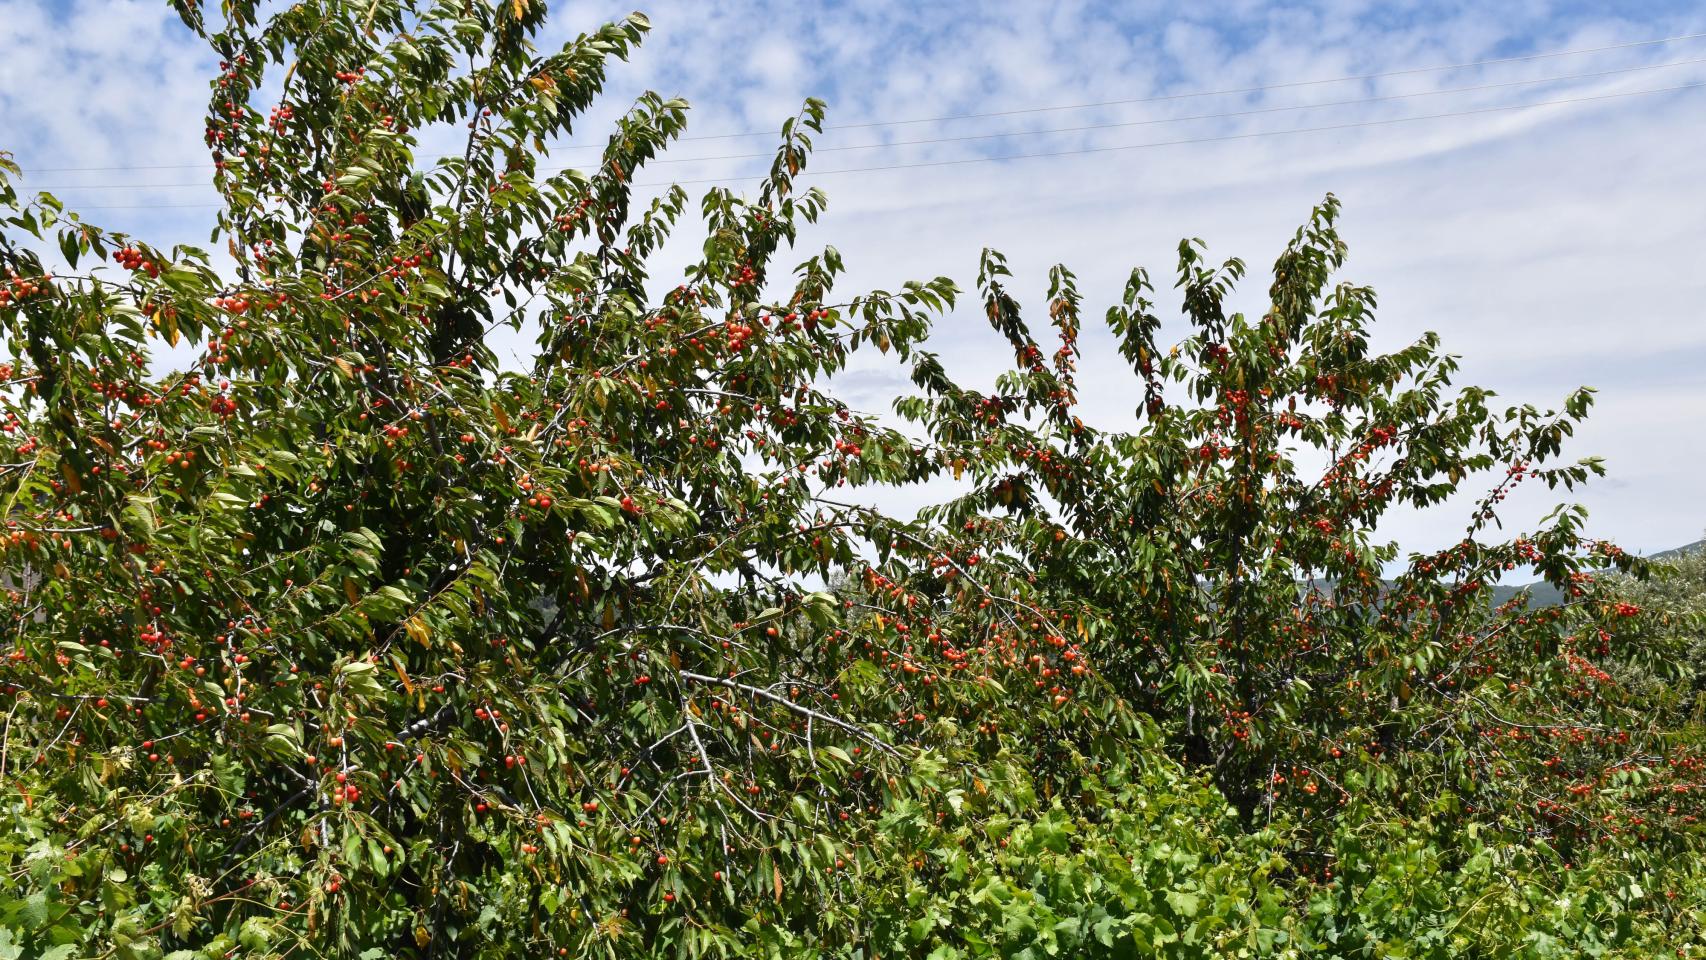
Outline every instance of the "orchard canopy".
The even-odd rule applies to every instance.
[[[827,196],[804,181],[826,108],[814,100],[781,125],[770,174],[743,190],[635,187],[688,122],[686,102],[647,93],[614,124],[595,166],[558,171],[548,157],[649,29],[639,14],[542,50],[543,0],[306,0],[293,4],[177,2],[214,61],[205,135],[222,201],[209,252],[104,230],[28,185],[0,154],[0,492],[6,584],[0,679],[0,958],[527,957],[1642,957],[1704,955],[1699,604],[1644,606],[1622,592],[1648,565],[1591,536],[1582,510],[1566,505],[1522,533],[1498,523],[1499,502],[1519,483],[1570,489],[1601,470],[1559,455],[1592,401],[1586,389],[1541,410],[1454,382],[1455,362],[1431,334],[1391,354],[1370,347],[1376,294],[1344,278],[1337,200],[1328,196],[1275,260],[1260,316],[1228,312],[1247,267],[1187,240],[1165,295],[1138,269],[1098,322],[1066,267],[1019,279],[989,250],[964,290],[945,277],[848,292],[838,251],[796,249],[797,229],[825,215]],[[963,387],[931,348],[931,324],[949,311],[982,311],[1015,360],[989,393]],[[1085,420],[1075,368],[1084,323],[1105,323],[1131,373],[1096,393],[1129,398],[1137,426],[1114,431]],[[1410,555],[1375,534],[1383,515],[1479,496],[1450,549]],[[833,391],[854,353],[876,354],[914,385],[890,410],[852,410]],[[684,219],[706,240],[684,273],[653,275],[659,248]],[[1550,607],[1492,598],[1503,575],[1544,579],[1564,598]],[[874,509],[888,487],[913,487],[933,504],[912,517]],[[491,344],[537,338],[524,362],[501,362]],[[425,156],[419,138],[457,132],[454,155]],[[1157,342],[1176,304],[1188,335]]]

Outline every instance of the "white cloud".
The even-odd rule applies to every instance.
[[[1581,382],[1602,386],[1597,414],[1571,453],[1605,453],[1617,483],[1588,490],[1594,530],[1646,550],[1695,539],[1706,522],[1696,478],[1706,467],[1706,445],[1691,439],[1706,413],[1706,287],[1697,252],[1706,248],[1706,190],[1697,174],[1706,132],[1695,120],[1706,89],[1662,95],[1325,132],[1063,157],[822,177],[831,213],[801,237],[804,252],[833,242],[851,266],[846,290],[944,273],[968,285],[983,245],[1009,253],[1017,290],[1039,300],[1054,261],[1076,269],[1092,317],[1117,295],[1132,265],[1149,268],[1167,305],[1177,240],[1201,235],[1215,256],[1242,255],[1252,267],[1240,303],[1259,311],[1266,265],[1328,189],[1345,198],[1350,278],[1381,292],[1380,342],[1403,343],[1432,328],[1465,360],[1463,381],[1487,384],[1514,402],[1553,403]],[[1537,0],[1488,8],[1471,2],[1160,3],[1002,1],[977,4],[664,0],[648,10],[657,29],[631,65],[614,67],[610,96],[580,128],[577,143],[599,143],[607,120],[647,85],[694,101],[693,133],[773,128],[809,94],[826,97],[835,125],[1285,83],[1634,41],[1706,30],[1698,10],[1649,4],[1617,16],[1586,16]],[[198,162],[209,58],[159,5],[110,0],[73,0],[52,16],[33,0],[0,0],[0,20],[15,38],[0,66],[0,126],[28,167]],[[1657,87],[1706,79],[1702,65],[1558,83],[1249,117],[819,156],[816,169],[1120,145],[1382,119]],[[822,146],[1178,116],[1547,77],[1706,55],[1706,40],[1569,57],[1228,96],[951,123],[829,130]],[[965,379],[986,384],[1007,355],[971,309],[944,320],[936,347]],[[1090,330],[1083,383],[1091,416],[1122,423],[1135,399],[1105,335]],[[95,215],[166,241],[204,242],[206,211],[112,210]],[[555,10],[554,42],[627,12],[632,0],[579,0]],[[208,190],[64,191],[80,204],[207,201]],[[658,165],[646,179],[753,174],[761,161]],[[894,382],[882,357],[861,364],[855,400],[879,406]],[[767,139],[685,142],[675,155],[708,156],[767,150]],[[1392,532],[1420,547],[1456,525],[1407,518]],[[1533,522],[1556,497],[1526,493],[1509,504],[1518,526]],[[137,182],[189,182],[203,170],[130,173]],[[119,174],[39,175],[34,182],[113,183]],[[679,264],[699,241],[687,227],[666,254]]]

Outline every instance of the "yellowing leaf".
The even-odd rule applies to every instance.
[[[164,336],[171,346],[176,346],[179,338],[179,332],[176,318],[165,310],[157,310],[153,315],[152,324],[157,332]]]
[[[394,653],[391,658],[394,669],[400,681],[404,686],[406,692],[411,694],[414,693],[414,687],[411,680],[400,659]]]

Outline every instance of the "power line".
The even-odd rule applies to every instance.
[[[1686,41],[1706,37],[1706,32],[1615,44],[1598,47],[1489,59],[1453,64],[1330,78],[1285,82],[1265,85],[1063,105],[1047,106],[981,113],[950,115],[904,120],[832,125],[826,125],[825,129],[842,129],[977,119],[1035,113],[1161,102],[1193,98],[1263,92],[1274,90],[1387,78],[1511,63],[1533,61]],[[762,135],[759,131],[735,134],[705,135],[691,139],[716,139]]]
[[[894,141],[882,143],[814,147],[814,154],[901,147],[1083,132],[1204,120],[1235,118],[1276,113],[1369,104],[1482,91],[1493,89],[1590,79],[1681,66],[1706,63],[1706,56],[1681,60],[1627,67],[1594,72],[1505,81],[1428,91],[1302,104],[1255,108],[1237,111],[1090,124],[1076,126]],[[210,186],[205,180],[191,183],[57,184],[33,188],[40,190],[172,189]],[[666,157],[648,161],[647,166],[670,164],[772,158],[774,152],[674,158]],[[562,172],[573,167],[543,168],[544,173]]]
[[[1681,91],[1706,87],[1706,80],[1665,87],[1549,100],[1523,104],[1511,104],[1416,116],[1351,122],[1273,131],[1265,131],[1054,151],[901,163],[801,172],[801,178],[846,174],[1062,157],[1137,150],[1200,143],[1215,143],[1380,126],[1610,100]],[[635,187],[659,187],[739,183],[738,179],[726,176],[682,180],[635,182]],[[223,204],[152,204],[91,206],[78,209],[215,209]]]
[[[813,152],[822,153],[996,139],[1011,137],[1046,135],[1154,125],[1201,120],[1234,118],[1284,112],[1376,103],[1488,90],[1492,89],[1596,78],[1620,74],[1702,63],[1706,63],[1706,56],[1690,59],[1586,73],[1499,82],[1427,91],[1301,104],[1256,108],[1237,111],[1090,124],[1075,126],[895,141],[881,143],[816,147]],[[665,158],[651,163],[672,163],[769,157],[767,153],[686,158]]]
[[[820,176],[888,170],[960,165],[974,163],[1061,157],[1133,150],[1197,143],[1225,142],[1273,136],[1323,132],[1474,115],[1515,110],[1598,101],[1706,87],[1706,80],[1661,88],[1544,101],[1528,104],[1506,105],[1436,114],[1355,122],[1277,131],[1267,131],[1122,145],[988,157],[965,158],[803,172],[801,176]],[[635,186],[663,186],[729,182],[727,177],[641,183]]]
[[[1246,94],[1329,84],[1370,80],[1582,55],[1688,41],[1706,37],[1706,31],[1689,34],[1587,48],[1487,59],[1435,66],[1226,89],[1188,92],[1082,103],[1049,105],[1008,110],[841,124],[827,124],[824,129],[851,129],[945,122],[1173,101],[1216,96]],[[36,167],[24,169],[26,173],[92,172],[193,169],[205,168],[207,163],[80,167]],[[683,142],[777,135],[777,130],[765,130],[688,136],[676,138]],[[583,150],[600,149],[594,145],[578,145],[561,148]]]

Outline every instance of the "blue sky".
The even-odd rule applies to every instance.
[[[1464,381],[1490,386],[1512,402],[1552,403],[1580,383],[1600,388],[1598,411],[1569,452],[1606,456],[1612,476],[1581,494],[1595,531],[1645,551],[1697,539],[1706,527],[1706,321],[1706,180],[1706,88],[1331,130],[1040,159],[826,176],[830,215],[801,238],[804,251],[833,242],[851,265],[847,290],[943,273],[969,285],[983,246],[1005,250],[1023,287],[1041,299],[1050,263],[1071,265],[1097,315],[1136,264],[1166,279],[1180,237],[1202,236],[1215,256],[1243,256],[1254,273],[1239,307],[1261,310],[1262,272],[1323,193],[1339,194],[1352,255],[1345,277],[1381,292],[1380,343],[1392,347],[1433,329],[1464,359]],[[1153,125],[826,153],[819,169],[1114,147],[1386,120],[1706,83],[1706,38],[1454,70],[1422,69],[1527,54],[1589,49],[1706,32],[1706,12],[1697,3],[1399,2],[999,2],[669,0],[642,5],[657,28],[632,64],[615,69],[609,95],[575,139],[592,144],[635,92],[649,88],[691,100],[695,135],[774,128],[809,94],[829,100],[833,125],[1172,95],[1402,71],[1400,76],[1083,110],[1045,110],[1002,118],[829,130],[822,147],[1142,121]],[[92,219],[166,243],[206,243],[211,198],[199,134],[212,60],[160,2],[0,0],[0,146]],[[972,310],[944,322],[938,349],[961,378],[987,382],[1006,357]],[[1084,381],[1093,415],[1122,424],[1135,400],[1103,337],[1087,331]],[[553,43],[630,10],[639,0],[553,3]],[[1388,531],[1410,547],[1436,546],[1462,527],[1450,512],[1395,519]],[[903,384],[879,359],[844,384],[860,407],[882,410]],[[697,161],[657,167],[653,177],[750,179],[759,161]],[[767,139],[684,142],[673,155],[688,158],[767,150]],[[1557,497],[1529,490],[1508,505],[1518,527],[1534,522]],[[1180,122],[1172,118],[1413,94],[1425,96]],[[696,241],[689,231],[664,254],[684,261]],[[41,168],[93,166],[133,169],[79,173]]]

